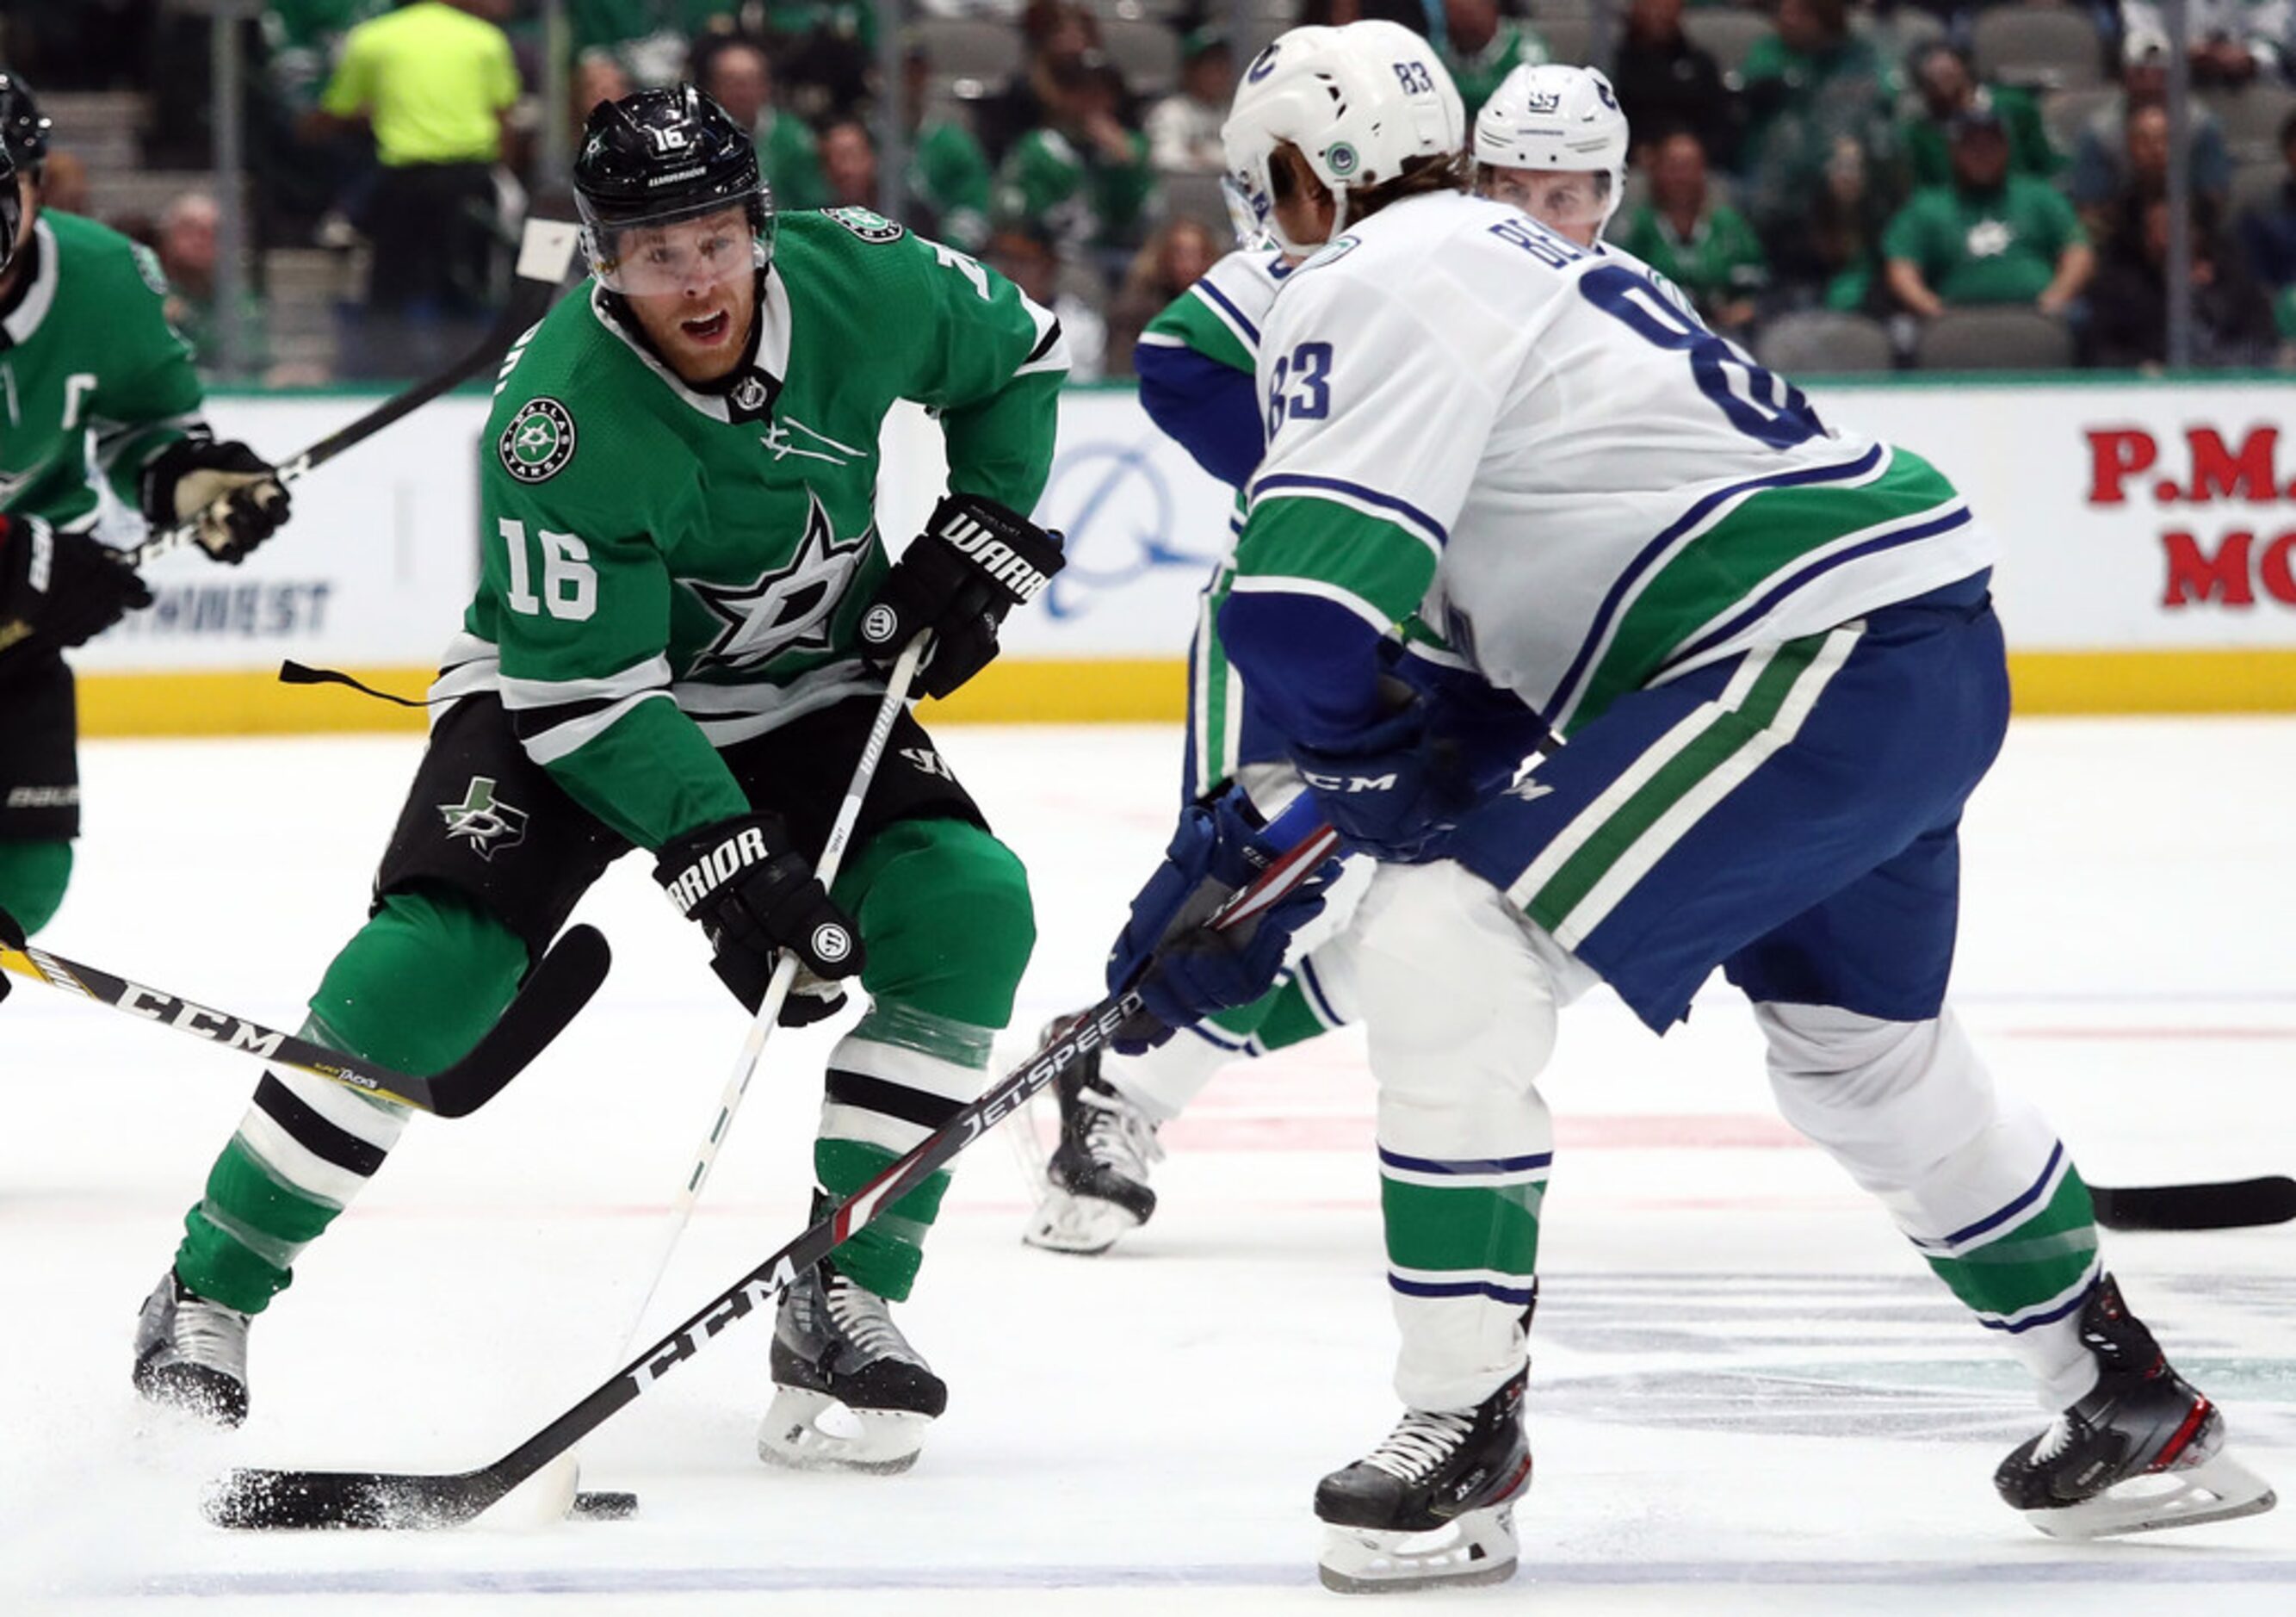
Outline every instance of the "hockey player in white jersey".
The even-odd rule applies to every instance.
[[[1148,1182],[1161,1126],[1179,1115],[1229,1061],[1273,1054],[1355,1020],[1353,935],[1344,925],[1361,887],[1354,879],[1332,893],[1321,919],[1270,994],[1184,1030],[1162,1046],[1133,1056],[1098,1054],[1064,1071],[1056,1089],[1060,1131],[1024,1240],[1046,1250],[1097,1255],[1153,1215],[1157,1199]],[[1298,256],[1255,240],[1225,257],[1145,327],[1135,355],[1144,408],[1207,472],[1240,489],[1227,553],[1246,510],[1241,493],[1260,461],[1266,438],[1255,384],[1260,332]],[[1613,252],[1600,239],[1620,199],[1631,130],[1607,78],[1596,69],[1539,63],[1512,71],[1478,116],[1474,141],[1477,192],[1518,207],[1585,249]],[[1242,788],[1260,817],[1272,817],[1301,788],[1295,767],[1228,659],[1217,624],[1234,575],[1231,554],[1224,554],[1203,590],[1189,656],[1189,695],[1182,794],[1184,815],[1232,784]],[[1690,304],[1662,277],[1633,259],[1685,311]],[[1423,636],[1415,639],[1421,654],[1440,655]]]
[[[1318,1487],[1327,1584],[1358,1590],[1505,1578],[1517,1555],[1509,1507],[1531,1473],[1519,1415],[1552,1129],[1538,1088],[1562,1004],[1599,979],[1661,1033],[1717,966],[1752,1000],[1782,1112],[1876,1195],[1946,1285],[2025,1364],[2054,1422],[2000,1463],[1996,1489],[2041,1531],[2074,1539],[2223,1519],[2270,1508],[2270,1487],[2226,1453],[2222,1416],[2169,1366],[2103,1266],[2087,1190],[2046,1120],[1995,1084],[1943,1004],[1957,917],[1959,814],[1998,750],[2008,712],[2005,653],[1987,588],[1994,546],[1948,481],[1917,455],[1827,426],[1801,395],[1671,303],[1629,260],[1591,252],[1466,186],[1458,98],[1423,40],[1388,24],[1289,32],[1250,64],[1225,132],[1231,168],[1282,245],[1316,251],[1289,281],[1263,329],[1259,389],[1269,435],[1219,625],[1231,653],[1345,844],[1380,861],[1355,923],[1372,1066],[1403,1419],[1383,1442]],[[1458,762],[1474,750],[1467,695],[1397,682],[1398,627],[1418,613],[1441,625],[1476,689],[1542,719],[1563,743],[1519,781],[1493,790]],[[1169,1027],[1264,992],[1267,958],[1196,941],[1168,948],[1140,987]],[[1158,921],[1145,892],[1127,939]]]

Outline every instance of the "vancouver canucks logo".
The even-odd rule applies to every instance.
[[[575,426],[570,412],[556,399],[545,397],[531,400],[512,421],[498,439],[498,456],[509,474],[522,483],[539,483],[555,475],[570,461],[576,444]]]
[[[466,840],[480,858],[490,862],[496,852],[519,845],[526,839],[529,814],[495,797],[496,781],[489,777],[472,777],[462,803],[437,805],[447,826],[448,840]]]
[[[753,666],[787,651],[828,651],[834,612],[866,553],[870,532],[840,542],[817,497],[808,488],[808,513],[801,541],[788,562],[741,587],[687,579],[687,586],[722,622],[723,628],[699,662]]]

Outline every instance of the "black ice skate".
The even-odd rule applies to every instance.
[[[1046,1188],[1040,1205],[1023,1237],[1027,1244],[1084,1256],[1106,1252],[1125,1233],[1144,1224],[1153,1215],[1157,1198],[1146,1182],[1151,1164],[1164,1156],[1156,1137],[1158,1123],[1100,1076],[1100,1050],[1062,1071],[1054,1083],[1061,1123],[1059,1145],[1046,1165]],[[1057,1022],[1045,1030],[1047,1039],[1061,1030]]]
[[[177,1410],[210,1424],[234,1428],[243,1422],[248,1409],[246,1347],[250,1317],[200,1296],[183,1285],[171,1268],[142,1307],[137,1326],[133,1379],[135,1389],[149,1402]]]
[[[2087,1539],[2194,1524],[2263,1513],[2277,1502],[2269,1483],[2223,1452],[2226,1425],[2215,1406],[2169,1367],[2151,1332],[2127,1309],[2116,1283],[2108,1276],[2100,1280],[2085,1303],[2079,1322],[2081,1339],[2099,1363],[2097,1387],[2001,1462],[1994,1481],[2003,1498],[2044,1534],[2061,1539]]]
[[[886,1301],[859,1285],[825,1261],[801,1277],[782,1298],[769,1362],[777,1393],[758,1430],[759,1457],[770,1464],[800,1469],[843,1469],[882,1473],[906,1471],[914,1462],[926,1428],[946,1408],[947,1387],[890,1319]]]
[[[1325,1477],[1316,1492],[1315,1513],[1328,1527],[1319,1572],[1325,1587],[1344,1593],[1398,1592],[1439,1586],[1471,1586],[1502,1582],[1513,1576],[1518,1562],[1511,1502],[1529,1486],[1533,1466],[1520,1417],[1528,1370],[1519,1372],[1482,1403],[1468,1410],[1409,1413],[1368,1457]]]

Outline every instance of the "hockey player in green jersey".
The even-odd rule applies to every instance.
[[[647,90],[593,112],[574,172],[594,275],[512,350],[488,424],[482,483],[483,580],[432,693],[444,705],[378,876],[373,917],[332,963],[311,1002],[310,1034],[410,1071],[436,1072],[470,1048],[605,865],[640,846],[678,910],[705,926],[721,979],[754,1010],[784,948],[807,968],[783,1022],[825,1016],[857,975],[871,1008],[832,1054],[813,1164],[819,1196],[843,1196],[941,1124],[975,1093],[1034,940],[1026,878],[914,719],[904,713],[861,812],[851,856],[827,892],[810,872],[900,647],[930,630],[923,689],[945,695],[995,655],[998,621],[1060,567],[1057,541],[1027,521],[1049,471],[1066,350],[1054,317],[972,260],[863,209],[774,217],[749,135],[693,88]],[[340,1088],[269,1074],[211,1174],[139,1327],[135,1381],[145,1394],[229,1424],[244,1415],[247,1321],[289,1284],[292,1263],[381,1166],[406,1116]],[[857,1236],[783,1298],[771,1352],[776,1395],[758,1438],[768,1462],[897,1471],[910,1464],[947,1391],[887,1312],[909,1292],[946,1181],[937,1177]],[[950,488],[923,533],[890,567],[873,524],[879,437],[889,408],[905,398],[935,410],[947,439]]]
[[[217,561],[239,562],[286,520],[288,498],[268,466],[243,444],[217,442],[201,418],[202,395],[189,349],[164,317],[165,283],[154,256],[102,225],[40,208],[40,182],[52,125],[20,79],[0,70],[0,144],[13,176],[0,181],[12,213],[12,250],[0,268],[0,906],[33,933],[54,915],[68,886],[80,814],[74,678],[62,656],[151,598],[130,566],[91,533],[101,513],[98,478],[156,526],[204,514],[199,541]]]

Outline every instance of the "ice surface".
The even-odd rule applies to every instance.
[[[611,1371],[670,1195],[709,1119],[743,1023],[637,861],[625,862],[584,907],[619,952],[613,980],[568,1037],[486,1113],[455,1125],[424,1120],[254,1334],[254,1415],[237,1434],[191,1432],[138,1408],[127,1385],[131,1321],[257,1074],[246,1063],[23,983],[0,1014],[0,1262],[12,1304],[0,1332],[0,1613],[800,1613],[1308,1612],[1337,1609],[1313,1581],[1313,1483],[1381,1436],[1394,1416],[1363,1050],[1347,1035],[1223,1077],[1168,1137],[1157,1221],[1105,1260],[1059,1258],[1019,1244],[1028,1194],[1002,1140],[964,1161],[906,1326],[953,1385],[952,1407],[914,1473],[893,1479],[790,1475],[754,1458],[767,1334],[743,1325],[614,1420],[585,1447],[585,1485],[638,1490],[637,1520],[402,1536],[230,1537],[199,1521],[201,1482],[230,1464],[463,1469],[506,1450]],[[2019,1378],[1854,1186],[1775,1120],[1744,1009],[1718,984],[1662,1044],[1603,996],[1571,1011],[1548,1088],[1560,1126],[1530,1410],[1538,1482],[1520,1512],[1525,1572],[1502,1590],[1400,1598],[1407,1609],[1503,1603],[1548,1614],[2112,1612],[2175,1593],[2219,1613],[2296,1610],[2296,1513],[2086,1548],[2044,1541],[1995,1501],[1991,1465],[2038,1418]],[[2296,1170],[2296,864],[2288,852],[2296,722],[2023,722],[1970,817],[1959,1004],[1990,1060],[2054,1116],[2093,1180],[2156,1182]],[[78,883],[47,940],[62,952],[282,1025],[358,916],[417,743],[365,740],[91,744]],[[1108,934],[1167,831],[1177,743],[1152,729],[948,729],[945,751],[1032,869],[1043,935],[1009,1053],[1047,1015],[1091,997]],[[2111,1240],[2113,1267],[2177,1358],[2225,1407],[2251,1463],[2296,1482],[2296,1227]],[[825,1031],[778,1032],[653,1316],[662,1329],[798,1230]]]

